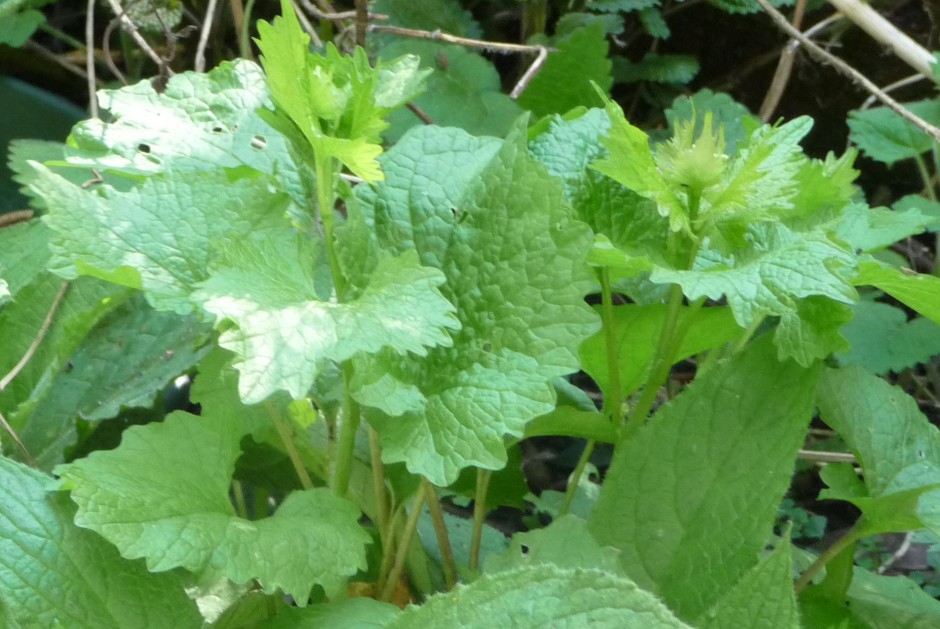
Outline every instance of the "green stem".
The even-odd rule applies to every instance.
[[[454,589],[457,582],[457,574],[453,551],[450,541],[440,502],[437,496],[436,489],[426,478],[422,478],[424,491],[441,556],[446,585],[448,590]]]
[[[396,553],[394,563],[381,592],[379,600],[386,602],[391,600],[403,571],[409,549],[416,532],[417,524],[425,503],[425,487],[423,483],[419,488],[412,505],[412,510],[406,522]]]
[[[479,564],[479,558],[482,540],[482,534],[487,512],[486,500],[490,481],[492,474],[490,470],[477,469],[477,474],[474,498],[473,525],[470,549],[470,554],[469,563],[471,570],[477,571]]]
[[[668,377],[671,368],[674,355],[674,340],[678,335],[678,320],[683,302],[683,292],[681,286],[674,284],[671,288],[666,316],[664,321],[656,354],[653,360],[649,375],[645,384],[640,398],[630,411],[621,436],[621,442],[631,438],[643,423],[652,408],[660,388]]]
[[[375,497],[379,534],[384,548],[389,542],[390,537],[389,522],[389,513],[388,496],[385,484],[384,466],[381,459],[381,451],[378,436],[374,429],[369,426],[368,431],[370,443],[370,449],[373,485]]]
[[[600,270],[600,280],[602,292],[602,307],[601,314],[605,337],[608,373],[608,394],[604,400],[604,411],[611,419],[615,425],[619,426],[623,418],[622,408],[623,398],[619,369],[618,343],[609,270],[605,267]]]
[[[806,586],[810,584],[814,576],[828,563],[844,550],[862,538],[860,519],[849,531],[818,556],[814,563],[805,571],[795,583],[794,588],[797,593],[803,590]]]
[[[377,593],[382,591],[387,580],[391,569],[393,559],[395,558],[396,531],[400,525],[401,520],[404,509],[404,505],[400,505],[390,516],[388,546],[383,548],[382,554],[382,558],[376,582],[376,591]]]
[[[86,47],[84,43],[46,22],[41,22],[37,28],[42,31],[78,50],[84,52],[86,51]]]
[[[284,423],[276,406],[271,401],[265,401],[265,406],[270,416],[278,434],[284,445],[289,458],[294,468],[303,489],[312,489],[314,485],[304,464],[293,442],[290,432]]]
[[[254,8],[255,0],[247,0],[245,7],[241,31],[239,34],[239,44],[240,56],[245,59],[254,60],[250,42],[250,34],[251,16]]]
[[[360,422],[360,407],[352,398],[349,386],[352,375],[352,365],[346,362],[343,366],[344,392],[344,399],[342,419],[340,429],[339,440],[332,485],[334,493],[338,496],[345,496],[347,492],[354,455],[355,441]]]
[[[562,516],[568,513],[572,504],[585,468],[590,459],[596,444],[595,440],[592,439],[587,441],[575,469],[569,479],[563,504],[558,516]]]

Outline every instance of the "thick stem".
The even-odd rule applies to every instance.
[[[621,443],[633,436],[645,420],[652,408],[660,388],[668,377],[674,355],[675,339],[678,335],[678,320],[683,302],[683,291],[679,285],[675,284],[671,287],[667,311],[660,337],[658,348],[640,398],[630,411],[621,436]]]
[[[368,430],[370,442],[370,449],[373,485],[376,503],[377,525],[383,547],[390,542],[388,495],[385,484],[384,466],[381,459],[381,451],[377,434],[373,428],[369,427]]]
[[[445,580],[448,590],[454,589],[457,582],[457,572],[452,547],[440,503],[435,488],[426,478],[422,478],[422,483],[426,500],[440,551]]]
[[[345,496],[347,492],[354,455],[355,441],[360,422],[360,407],[352,398],[349,388],[349,384],[352,374],[352,366],[347,362],[343,367],[344,389],[344,402],[337,454],[334,470],[332,486],[334,493],[339,496]]]
[[[562,516],[568,513],[572,504],[585,468],[590,459],[596,444],[594,439],[587,441],[575,469],[569,479],[564,501],[558,516]]]
[[[492,472],[488,470],[478,469],[477,474],[474,498],[473,521],[469,563],[471,570],[477,570],[479,565],[479,558],[482,540],[482,534],[487,512],[486,500]]]
[[[618,427],[623,418],[622,408],[623,398],[619,369],[618,343],[613,304],[609,269],[605,267],[600,270],[600,280],[602,292],[602,307],[601,314],[604,331],[608,371],[607,395],[604,400],[604,411]]]
[[[235,504],[236,514],[243,519],[248,519],[249,517],[246,501],[245,502],[244,490],[239,480],[232,480],[232,492]]]
[[[423,483],[419,488],[412,505],[412,510],[407,520],[397,549],[394,563],[382,590],[379,600],[387,602],[391,600],[403,571],[409,549],[416,532],[417,524],[425,503],[425,487]]]
[[[795,583],[794,588],[797,593],[810,584],[813,578],[823,567],[844,550],[862,538],[861,531],[860,522],[856,522],[856,524],[844,535],[818,556],[816,560],[800,577]]]
[[[265,407],[269,414],[291,462],[300,481],[301,485],[305,490],[312,489],[314,485],[304,464],[292,440],[290,432],[285,425],[276,406],[271,401],[265,401]]]

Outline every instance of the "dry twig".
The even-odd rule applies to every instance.
[[[498,42],[468,38],[447,34],[438,30],[432,31],[421,30],[388,25],[371,25],[369,31],[385,32],[401,36],[445,42],[486,51],[505,54],[516,53],[538,53],[536,58],[516,84],[510,94],[510,98],[514,99],[518,98],[531,81],[537,74],[543,66],[549,52],[554,52],[554,49],[539,45],[532,45]]]
[[[798,30],[793,28],[782,14],[769,4],[768,0],[756,0],[764,10],[770,16],[780,29],[801,43],[811,54],[822,62],[832,66],[859,84],[906,120],[932,137],[935,141],[940,142],[940,129],[934,126],[908,110],[882,90],[863,74],[841,59],[824,50]]]
[[[205,52],[207,45],[217,7],[217,0],[209,0],[206,11],[195,54],[194,66],[195,72],[205,72]]]
[[[107,0],[115,14],[136,43],[154,63],[161,67],[165,65],[164,61],[152,48],[143,37],[120,5],[117,0]],[[165,70],[172,76],[173,72],[168,68]]]

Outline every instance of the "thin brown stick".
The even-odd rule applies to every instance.
[[[33,210],[29,209],[25,209],[23,210],[18,210],[0,214],[0,228],[15,224],[21,222],[29,221],[33,218],[35,214]]]
[[[537,57],[530,65],[511,91],[509,97],[514,100],[517,99],[528,86],[532,79],[534,79],[546,61],[548,54],[548,49],[544,47],[540,47]]]
[[[102,45],[105,61],[109,69],[118,79],[124,85],[128,84],[126,78],[114,62],[110,47],[110,38],[115,27],[119,24],[119,20],[116,18],[110,21],[104,32],[103,37]]]
[[[842,462],[847,463],[858,464],[857,458],[850,453],[823,451],[800,449],[797,454],[798,458],[809,461],[817,462],[830,463]]]
[[[906,120],[930,136],[936,141],[940,143],[940,130],[926,121],[912,113],[883,91],[863,74],[841,59],[824,50],[798,30],[793,28],[782,14],[772,7],[767,0],[756,0],[764,10],[770,16],[780,29],[798,41],[815,57],[822,62],[832,66],[863,87]]]
[[[368,0],[355,0],[355,19],[356,45],[365,49],[369,23]]]
[[[60,305],[66,293],[70,283],[66,281],[62,284],[35,338],[24,354],[18,362],[0,381],[0,392],[2,392],[22,370],[26,366],[37,350],[52,324],[54,316]]]
[[[31,40],[28,40],[23,44],[22,49],[32,51],[58,65],[69,72],[86,80],[88,79],[88,75],[83,67],[70,61],[67,54],[56,54]],[[99,79],[95,78],[95,84],[97,88],[103,87],[104,83]]]
[[[426,125],[431,125],[435,124],[434,122],[425,111],[413,102],[406,103],[406,107]]]
[[[0,423],[19,447],[23,453],[31,467],[37,467],[35,460],[8,421],[1,412],[0,415]]]
[[[896,27],[868,4],[859,0],[828,0],[833,6],[852,22],[893,53],[900,59],[932,81],[937,82],[932,71],[932,67],[935,62],[933,54],[921,46],[902,31]]]
[[[338,21],[357,18],[357,10],[337,12],[333,10],[325,11],[317,7],[309,0],[299,0],[305,10],[319,20]],[[368,21],[384,21],[390,19],[387,14],[367,12]]]
[[[302,28],[308,35],[313,43],[314,46],[319,48],[323,45],[321,40],[317,31],[297,4],[295,0],[291,0],[291,5]]]
[[[107,0],[114,13],[121,21],[121,23],[131,36],[136,43],[158,67],[165,66],[164,61],[152,48],[143,37],[120,5],[117,0]],[[173,73],[168,67],[164,70],[172,77]]]
[[[97,97],[95,68],[94,59],[94,14],[95,0],[88,0],[86,8],[85,34],[86,42],[86,67],[87,81],[89,96],[89,110],[91,118],[98,118],[99,116]]]
[[[217,0],[209,0],[208,3],[195,54],[194,66],[195,72],[205,72],[205,52],[207,45],[217,7]]]
[[[373,25],[369,29],[374,32],[385,32],[402,36],[456,44],[471,48],[482,49],[487,51],[506,54],[513,53],[538,53],[544,50],[554,53],[555,49],[537,45],[530,45],[490,41],[468,38],[447,34],[438,30],[430,31],[387,25]]]

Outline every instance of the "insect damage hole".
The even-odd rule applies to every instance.
[[[267,145],[267,141],[264,137],[259,135],[255,135],[252,139],[250,143],[251,148],[255,149],[260,151],[265,149]]]
[[[142,153],[146,154],[150,154],[151,152],[151,148],[149,144],[144,143],[140,143],[137,147],[137,150]]]

